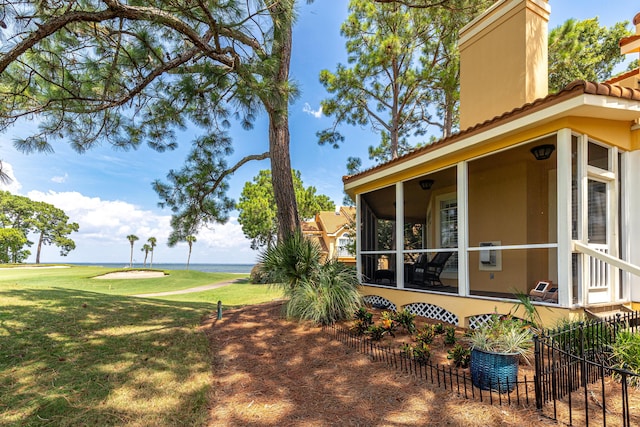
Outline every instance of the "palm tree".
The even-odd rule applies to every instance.
[[[189,268],[190,258],[192,250],[193,242],[194,244],[197,240],[195,236],[193,235],[188,235],[187,237],[186,235],[185,241],[188,243],[189,249],[187,264],[186,269],[187,271]]]
[[[141,251],[145,252],[145,254],[143,266],[146,267],[146,263],[148,255],[151,250],[151,246],[145,243],[142,248]]]
[[[130,266],[128,267],[132,268],[133,254],[133,249],[135,240],[136,241],[140,239],[135,235],[133,234],[130,235],[128,235],[127,238],[130,243],[131,247],[130,254]]]
[[[153,260],[153,255],[154,249],[157,244],[157,239],[154,237],[150,237],[147,241],[150,245],[151,258],[150,259],[150,268],[152,268]]]

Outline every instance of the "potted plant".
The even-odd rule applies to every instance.
[[[515,387],[517,380],[518,366],[521,359],[529,363],[529,359],[533,346],[532,333],[529,325],[522,320],[509,316],[502,316],[494,315],[488,322],[473,331],[468,338],[472,348],[470,366],[473,384],[483,390],[493,390],[503,393],[512,391]]]

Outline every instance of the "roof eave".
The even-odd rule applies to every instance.
[[[449,155],[458,151],[492,139],[502,137],[558,119],[571,116],[606,118],[631,121],[640,117],[640,105],[638,101],[617,97],[585,93],[581,91],[568,92],[552,102],[546,102],[539,108],[531,107],[494,123],[478,125],[478,132],[465,131],[463,136],[435,144],[431,150],[418,150],[403,157],[357,175],[343,178],[345,191],[349,192],[359,186],[393,174],[399,173],[403,170]]]

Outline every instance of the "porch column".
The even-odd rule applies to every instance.
[[[404,257],[403,253],[404,247],[404,198],[403,183],[399,181],[396,185],[396,261],[396,286],[400,289],[404,288]]]
[[[640,151],[633,151],[626,154],[627,158],[623,188],[625,190],[625,200],[627,203],[627,212],[640,212],[640,197],[633,197],[631,192],[634,184],[640,182]],[[637,215],[627,215],[626,242],[636,242],[640,240],[640,217]],[[631,301],[636,302],[640,301],[640,276],[629,274],[629,285],[628,287]],[[640,265],[640,247],[636,245],[627,244],[628,254],[628,261],[633,264]]]
[[[557,240],[558,247],[557,251],[558,273],[558,304],[563,307],[568,307],[572,299],[572,224],[571,209],[572,203],[571,180],[571,130],[567,128],[558,131],[557,136]]]
[[[468,296],[470,287],[469,280],[468,253],[468,173],[467,162],[462,161],[457,164],[457,191],[458,229],[458,294],[461,296]]]

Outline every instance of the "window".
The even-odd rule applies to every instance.
[[[354,241],[350,236],[344,235],[338,239],[338,244],[337,251],[338,257],[346,257],[353,256],[352,250],[354,247]]]
[[[438,235],[439,240],[438,245],[439,248],[452,248],[457,249],[458,245],[458,220],[457,199],[455,193],[450,193],[437,198],[438,228],[439,226]],[[454,253],[446,263],[444,272],[457,272],[458,260],[457,253]]]

